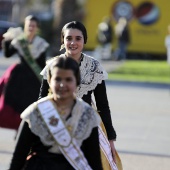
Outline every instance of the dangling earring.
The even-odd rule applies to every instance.
[[[60,51],[64,49],[65,47],[65,45],[63,43],[60,48]]]

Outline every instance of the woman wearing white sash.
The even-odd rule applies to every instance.
[[[98,126],[100,123],[100,117],[95,112],[92,107],[80,99],[76,98],[74,94],[80,82],[80,75],[78,63],[69,57],[64,56],[57,59],[50,67],[48,71],[48,82],[53,95],[44,98],[32,104],[21,114],[22,122],[19,129],[16,146],[10,166],[9,170],[75,170],[103,170],[100,155],[98,132]]]
[[[92,93],[94,94],[96,106],[102,120],[106,129],[107,135],[111,149],[113,158],[112,158],[116,163],[116,157],[117,159],[117,163],[121,161],[120,160],[118,156],[114,146],[114,142],[116,139],[116,133],[113,127],[111,117],[108,101],[106,92],[105,79],[107,79],[107,73],[98,61],[92,57],[82,53],[83,48],[87,41],[87,34],[86,29],[82,23],[76,21],[72,21],[72,22],[66,24],[63,28],[61,34],[61,44],[62,44],[61,48],[65,48],[66,52],[61,55],[66,55],[64,56],[70,57],[76,60],[79,64],[80,71],[81,77],[81,82],[77,89],[76,96],[83,99],[86,102],[91,105],[92,103]],[[47,96],[49,87],[47,81],[47,76],[46,71],[51,63],[58,57],[54,57],[48,61],[46,66],[41,73],[43,76],[43,82],[41,88],[40,94],[40,98],[43,97]],[[102,159],[104,165],[106,165],[107,160],[103,160],[106,158]],[[109,165],[105,167],[106,170],[110,169]]]

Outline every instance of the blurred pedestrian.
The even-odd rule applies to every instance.
[[[99,22],[97,33],[97,40],[99,44],[96,48],[94,53],[94,57],[97,59],[111,59],[112,55],[112,47],[113,35],[113,31],[112,27],[111,18],[109,17],[104,17],[102,22],[100,24]]]
[[[13,57],[14,53],[18,55],[20,59],[20,63],[14,64],[6,70],[5,74],[1,77],[0,82],[0,124],[1,127],[17,129],[21,120],[20,118],[20,114],[28,105],[37,100],[40,86],[41,78],[39,74],[41,70],[45,65],[47,47],[50,45],[46,41],[37,35],[39,24],[39,20],[34,16],[30,15],[25,18],[24,31],[20,28],[11,28],[3,35],[4,39],[2,42],[2,46],[5,58]]]
[[[122,17],[120,17],[117,24],[116,23],[115,30],[115,34],[118,40],[118,46],[114,53],[114,59],[117,60],[125,60],[127,56],[126,52],[127,48],[127,46],[130,42],[129,28],[128,23],[126,18]]]
[[[165,45],[167,49],[167,61],[169,65],[170,63],[170,25],[168,25],[168,34],[165,39]]]
[[[102,166],[100,152],[98,132],[98,126],[100,123],[100,117],[95,112],[92,107],[80,99],[76,98],[74,94],[80,82],[80,75],[79,66],[77,62],[71,58],[63,55],[63,56],[56,58],[50,66],[47,73],[47,78],[52,94],[51,95],[31,104],[21,115],[23,120],[20,126],[15,149],[9,170],[93,170],[103,170]]]
[[[111,158],[113,164],[113,159],[116,163],[116,159],[118,157],[117,162],[121,162],[118,156],[114,144],[115,139],[116,141],[116,133],[113,127],[111,117],[106,90],[105,79],[107,79],[107,73],[101,65],[98,60],[94,59],[93,57],[89,56],[82,52],[84,45],[87,41],[87,33],[86,29],[83,24],[77,21],[73,21],[66,24],[63,28],[61,32],[61,48],[65,48],[65,53],[61,54],[70,57],[77,61],[79,65],[81,76],[81,80],[80,84],[77,89],[76,94],[77,97],[82,99],[90,105],[93,103],[92,98],[92,94],[94,94],[96,106],[97,106],[97,110],[103,122],[107,132],[108,141],[105,145],[109,147],[108,151],[113,152],[109,154],[114,157]],[[48,95],[49,91],[49,86],[47,82],[47,72],[48,68],[53,61],[60,56],[56,56],[48,61],[46,66],[41,73],[43,76],[43,82],[41,88],[40,94],[40,98]],[[102,159],[106,159],[105,155],[103,155]],[[107,166],[107,160],[105,160],[105,166]],[[104,168],[108,170],[111,168],[107,167],[108,168]],[[102,145],[102,139],[100,144]]]

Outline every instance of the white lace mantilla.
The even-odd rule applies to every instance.
[[[42,38],[38,36],[37,36],[32,40],[34,41],[30,44],[28,44],[29,48],[31,54],[34,59],[37,59],[40,55],[42,53],[48,48],[49,44]],[[19,39],[18,38],[20,37],[13,39],[11,43],[19,52],[23,57],[24,53],[19,42]]]
[[[72,115],[69,119],[65,120],[63,120],[65,124],[66,127],[72,127],[71,131],[70,129],[69,131],[72,137],[76,139],[78,145],[81,146],[83,141],[89,137],[91,133],[93,128],[98,126],[99,125],[101,120],[98,114],[95,113],[95,112],[90,106],[80,99],[77,99],[72,111]],[[56,153],[61,153],[58,146],[56,142],[52,136],[49,132],[46,125],[43,120],[41,116],[41,115],[37,109],[37,103],[35,103],[31,105],[21,114],[21,118],[28,123],[31,130],[35,135],[39,136],[42,143],[46,146],[52,146],[49,151],[49,152]],[[42,98],[39,102],[50,99],[47,96],[46,98]]]
[[[81,63],[80,69],[81,77],[81,83],[79,87],[77,89],[77,94],[76,92],[77,97],[82,98],[83,96],[84,95],[88,93],[88,91],[94,90],[96,88],[97,84],[101,84],[102,80],[104,80],[108,78],[108,74],[107,73],[99,62],[100,61],[98,61],[92,57],[88,56],[89,55],[84,54],[84,57],[82,62]]]
[[[102,80],[104,80],[108,78],[108,74],[107,73],[100,63],[95,59],[92,57],[85,54],[83,54],[84,56],[82,61],[81,62],[80,70],[81,78],[81,83],[78,87],[77,89],[76,96],[79,98],[81,98],[88,93],[88,91],[94,90],[98,84],[101,84]],[[47,79],[47,71],[52,63],[55,59],[57,57],[55,57],[49,61],[45,68],[44,68],[40,74],[44,76],[42,77],[45,79]]]

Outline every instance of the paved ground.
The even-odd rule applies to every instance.
[[[170,119],[170,87],[162,85],[154,84],[119,82],[113,82],[107,81],[107,87],[108,97],[112,114],[113,123],[118,135],[117,141],[115,144],[123,163],[124,170],[170,170],[170,125],[169,127]],[[14,146],[14,141],[15,131],[1,128],[0,131],[0,170],[5,170],[11,158],[12,153]],[[17,60],[15,57],[10,59],[4,59],[0,57],[0,76],[4,71],[11,63],[15,63]],[[107,71],[116,67],[123,63],[116,63],[112,61],[101,62]]]
[[[170,89],[166,88],[141,86],[133,84],[134,85],[126,83],[126,84],[115,83],[109,82],[107,85],[108,96],[112,113],[112,117],[113,123],[118,135],[116,146],[119,152],[122,159],[123,165],[125,170],[169,170],[170,164],[170,128],[169,124],[170,120]]]

